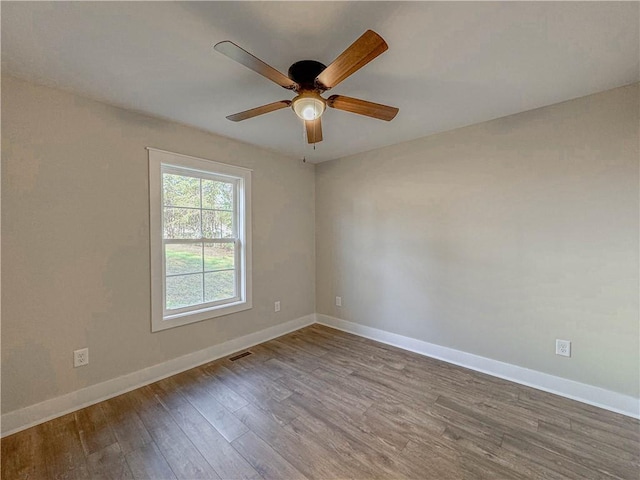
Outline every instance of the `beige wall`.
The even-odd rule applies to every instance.
[[[316,171],[317,312],[634,396],[639,396],[640,360],[638,306],[639,280],[638,89],[635,85],[318,165]],[[572,340],[573,356],[569,359],[554,355],[555,338]],[[342,295],[343,308],[334,306],[334,296]]]
[[[9,77],[2,78],[2,413],[8,412],[134,371],[314,312],[315,308],[314,166],[191,128],[137,114],[49,88],[34,85]],[[146,145],[253,169],[253,310],[151,334],[150,326],[148,163]],[[77,369],[72,368],[72,350],[89,346],[91,365]],[[282,312],[274,314],[273,301],[282,300]]]
[[[639,395],[638,248],[638,123],[639,97],[636,85],[318,165],[314,176],[313,166],[202,131],[120,109],[8,77],[2,77],[2,413],[9,412],[317,311],[348,320],[631,395]],[[254,307],[251,311],[150,334],[147,145],[253,169]],[[573,359],[553,355],[555,337],[573,340]],[[91,365],[72,369],[72,350],[88,346]],[[282,312],[273,313],[274,300],[282,300]],[[343,296],[343,308],[334,307],[334,296]]]

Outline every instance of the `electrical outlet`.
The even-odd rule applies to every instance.
[[[274,308],[275,312],[279,312],[281,308],[280,303],[280,301],[275,301],[274,306]]]
[[[556,339],[556,354],[561,356],[570,357],[571,355],[571,342],[567,340],[564,340]]]
[[[77,350],[73,352],[74,354],[74,367],[78,367],[87,365],[89,362],[89,355],[88,348],[84,348],[84,349]]]
[[[341,307],[342,305],[342,298],[340,296],[336,296],[336,298],[335,302],[336,306]]]

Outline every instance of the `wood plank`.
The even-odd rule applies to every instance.
[[[640,463],[639,458],[640,452],[631,453],[585,438],[581,435],[575,433],[544,422],[540,422],[539,435],[552,441],[556,450],[564,455],[605,474],[626,478],[631,478],[635,475],[640,474]],[[596,457],[608,460],[606,468],[597,461],[592,461]]]
[[[205,387],[200,384],[194,382],[183,386],[182,391],[187,399],[211,425],[213,425],[228,442],[231,442],[248,431],[247,427],[213,397]]]
[[[269,360],[266,364],[269,368],[278,374],[278,379],[285,376],[300,377],[308,377],[311,372],[302,369],[294,363],[289,361],[285,358],[274,358]],[[314,373],[317,369],[312,370]]]
[[[482,418],[477,418],[453,409],[446,408],[436,404],[426,414],[442,421],[446,425],[455,427],[465,431],[470,434],[484,439],[497,445],[501,444],[506,429],[494,423],[488,424],[484,422]]]
[[[338,387],[354,394],[356,393],[371,400],[375,404],[383,403],[390,405],[405,402],[415,404],[415,400],[411,397],[390,388],[350,374],[344,376],[325,366],[317,369],[313,371],[313,375]]]
[[[292,392],[287,388],[278,382],[268,380],[253,372],[245,372],[241,375],[225,367],[221,367],[215,371],[216,378],[223,380],[227,385],[242,396],[251,403],[258,404],[267,399],[273,399],[279,401],[288,397]]]
[[[346,351],[335,351],[324,360],[332,364],[336,363],[347,368],[350,368],[355,371],[360,371],[365,368],[368,371],[383,372],[388,375],[397,375],[398,370],[399,371],[406,366],[403,362],[396,361],[389,363],[385,360],[370,352],[368,354],[362,353],[357,353]]]
[[[273,398],[272,393],[261,385],[252,384],[247,378],[234,373],[224,367],[220,367],[216,372],[216,378],[224,383],[225,385],[252,404],[257,406],[279,423],[284,425],[288,423],[296,417],[296,413],[286,406],[286,399],[291,395],[291,391],[278,384],[280,394]]]
[[[289,345],[302,351],[318,357],[322,357],[331,351],[327,346],[317,342],[310,341],[310,337],[309,333],[305,332],[296,331],[280,338],[280,341]]]
[[[306,438],[313,438],[344,464],[348,464],[355,469],[357,476],[368,478],[415,478],[416,472],[400,459],[390,455],[391,450],[372,446],[365,435],[351,429],[343,429],[326,420],[324,415],[317,416],[313,415],[301,415],[287,427]]]
[[[136,403],[136,408],[139,415],[157,447],[176,476],[180,478],[208,478],[215,479],[219,477],[213,468],[198,451],[189,438],[176,423],[168,412],[154,394],[152,388],[147,386],[130,393],[130,395]]]
[[[371,448],[379,452],[400,452],[406,444],[406,440],[397,427],[387,431],[382,428],[377,431],[369,424],[363,416],[357,416],[335,409],[331,405],[327,406],[314,397],[309,397],[295,393],[288,399],[299,414],[298,417],[316,417],[332,424],[336,431],[341,431],[363,443],[367,443]]]
[[[134,478],[124,455],[122,452],[118,443],[114,443],[104,448],[94,452],[87,456],[87,462],[91,480],[128,480]]]
[[[390,414],[377,407],[372,407],[365,412],[363,416],[363,422],[371,429],[372,433],[394,445],[406,445],[410,441],[421,442],[428,438],[442,434],[445,429],[444,423],[431,417],[405,407],[400,407],[396,410],[399,414]]]
[[[640,441],[640,422],[623,415],[601,409],[597,407],[579,402],[573,400],[530,388],[520,386],[519,402],[523,404],[531,405],[536,408],[548,409],[555,414],[565,415],[571,419],[578,419],[583,422],[592,424],[602,429],[610,431],[635,441]]]
[[[372,406],[373,402],[365,397],[356,395],[333,385],[326,381],[313,375],[309,375],[303,378],[299,377],[285,376],[276,381],[285,386],[288,390],[298,392],[307,395],[315,395],[322,399],[321,401],[330,403],[337,408],[343,408],[357,415],[362,413]]]
[[[439,396],[434,405],[450,410],[471,420],[477,420],[489,428],[491,432],[497,432],[498,436],[502,432],[511,432],[521,426],[519,425],[513,426],[508,419],[502,419],[487,415],[480,411],[472,405],[460,398],[453,399],[443,396]]]
[[[152,442],[144,445],[126,454],[126,459],[128,464],[135,479],[154,480],[161,479],[166,480],[177,479],[173,472],[160,452],[156,444]]]
[[[487,479],[494,479],[508,480],[513,479],[524,480],[528,477],[503,465],[493,462],[491,458],[471,452],[465,452],[457,451],[454,446],[441,439],[433,444],[430,449],[425,448],[424,444],[409,443],[403,454],[414,460],[422,457],[427,466],[442,470],[442,478]],[[445,458],[447,462],[436,462],[435,460]]]
[[[430,405],[440,396],[441,392],[436,389],[417,380],[409,380],[398,375],[391,374],[381,371],[372,371],[365,368],[360,368],[353,373],[350,377],[362,380],[381,389],[385,389],[388,391],[395,391],[406,397],[407,396],[411,398],[416,402],[426,405]]]
[[[252,431],[266,442],[298,470],[309,478],[344,478],[350,476],[344,472],[349,470],[348,465],[344,465],[332,456],[328,450],[311,439],[295,432],[279,424],[254,405],[248,405],[233,413]]]
[[[116,438],[112,430],[101,406],[97,404],[85,408],[74,413],[75,419],[84,453],[86,456],[104,449],[116,442]]]
[[[430,389],[445,395],[450,394],[453,396],[459,395],[462,391],[467,392],[470,398],[475,398],[496,401],[506,404],[518,402],[518,392],[501,383],[497,383],[484,379],[479,379],[473,372],[466,370],[452,374],[449,368],[437,368],[432,370],[418,367],[411,365],[407,365],[400,374],[402,379],[408,378],[419,384],[428,385]],[[506,384],[508,382],[500,381]]]
[[[442,436],[451,443],[455,444],[454,449],[459,452],[466,452],[472,461],[477,461],[476,458],[479,457],[496,465],[497,467],[505,469],[513,475],[526,478],[547,478],[560,479],[565,478],[559,474],[552,472],[519,458],[516,460],[514,455],[506,454],[504,449],[492,442],[488,441],[481,437],[476,436],[466,431],[453,426],[447,426]]]
[[[498,454],[498,461],[505,462],[513,468],[525,472],[527,477],[533,479],[564,480],[572,477],[569,477],[560,472],[551,465],[544,465],[543,462],[535,462],[527,458],[518,455],[513,452],[501,447]]]
[[[280,341],[277,339],[262,344],[263,347],[273,352],[275,357],[289,364],[293,365],[300,370],[309,373],[323,365],[325,362],[318,357]]]
[[[214,373],[216,368],[217,367],[209,365],[201,369],[204,375],[201,378],[201,382],[209,392],[221,404],[230,411],[233,412],[249,403],[248,401],[228,387],[215,377]]]
[[[232,446],[244,457],[265,480],[270,480],[289,479],[293,480],[298,479],[302,480],[307,478],[298,470],[253,432],[248,430],[246,433],[237,438],[232,442]]]
[[[510,428],[526,430],[533,432],[537,431],[539,419],[535,416],[529,414],[525,409],[511,408],[505,402],[496,402],[482,396],[475,397],[471,395],[462,396],[458,394],[456,400],[458,402],[463,401],[467,413],[480,419],[481,417],[486,423],[506,425]],[[443,405],[453,409],[451,404],[446,401],[447,397],[443,395],[435,402],[439,405]]]
[[[640,456],[640,441],[631,440],[611,431],[601,429],[591,424],[583,422],[577,419],[573,419],[570,423],[570,427],[572,431],[578,434],[587,441],[590,439],[601,444],[609,445],[626,452],[634,454],[637,460]]]
[[[46,478],[47,474],[44,456],[44,438],[40,431],[40,425],[14,434],[2,439],[0,457],[2,464],[0,471],[2,480],[21,480]]]
[[[458,459],[459,455],[455,452],[447,452],[444,456],[440,450],[427,448],[423,445],[409,442],[406,447],[401,453],[402,458],[420,470],[421,474],[415,478],[426,478],[456,480],[462,480],[467,478],[466,473],[460,467]]]
[[[125,455],[130,452],[145,446],[152,441],[151,437],[135,410],[129,396],[126,394],[108,400],[99,404],[103,410],[105,416],[119,444],[122,451]]]
[[[163,405],[170,413],[172,417],[202,455],[221,478],[248,479],[259,479],[260,475],[255,470],[224,438],[179,392],[177,386],[171,384],[171,379],[167,379],[149,386]]]
[[[507,450],[536,464],[538,464],[551,471],[556,472],[566,478],[578,480],[587,479],[593,479],[614,478],[591,469],[562,455],[553,450],[553,444],[541,444],[520,436],[514,436],[507,434],[503,440],[502,447]]]
[[[44,457],[49,478],[65,480],[79,479],[86,479],[89,475],[88,469],[73,413],[55,419],[39,426],[38,431],[43,438],[44,449]]]

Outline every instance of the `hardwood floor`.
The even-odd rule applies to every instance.
[[[354,478],[477,479],[570,478],[577,479],[616,478],[637,480],[640,476],[640,425],[636,420],[317,325],[312,326],[249,349],[253,354],[237,360],[221,359],[2,439],[2,479],[200,479],[315,479]]]

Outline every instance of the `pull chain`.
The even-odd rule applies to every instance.
[[[302,127],[303,126],[302,132],[303,134],[303,145],[305,144],[307,140],[306,125],[303,121]],[[304,154],[302,159],[303,163],[306,163],[306,157]],[[313,149],[315,152],[316,148],[316,143],[313,143]]]

